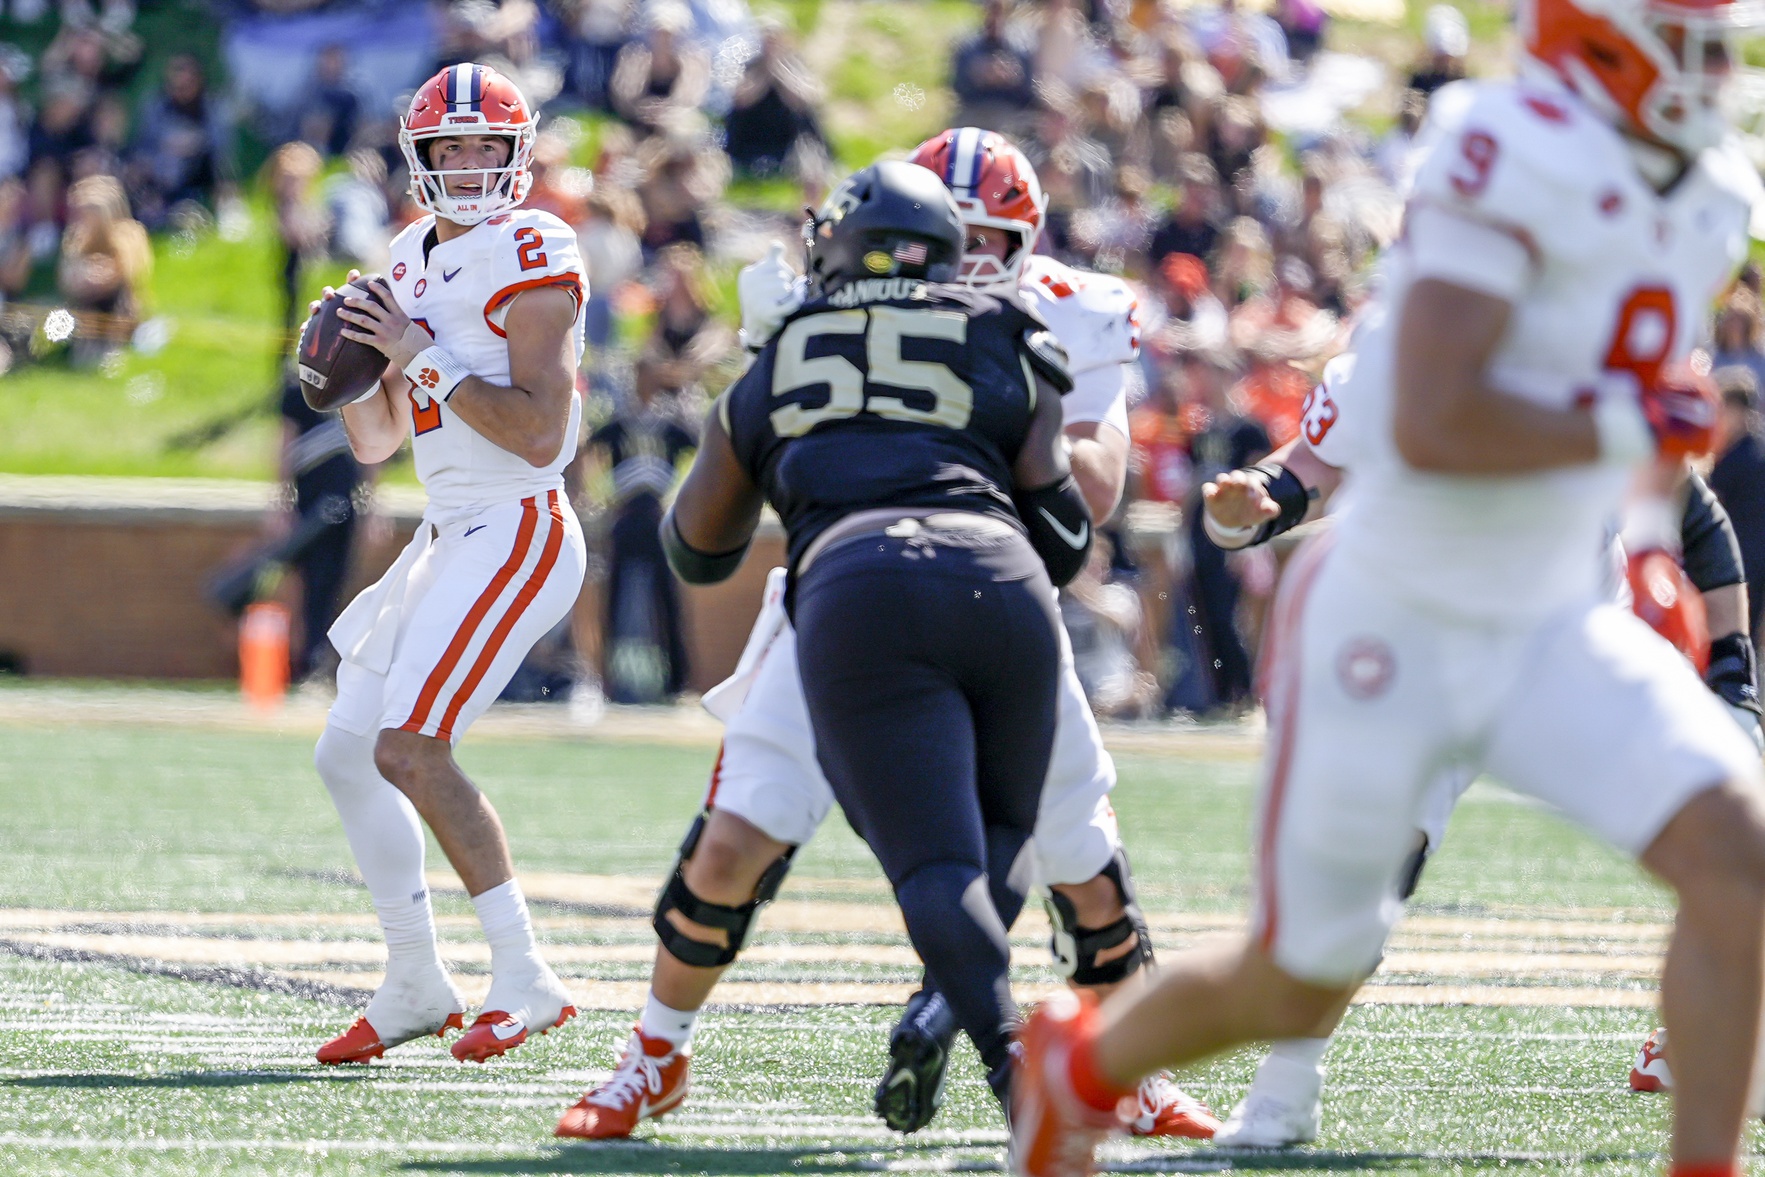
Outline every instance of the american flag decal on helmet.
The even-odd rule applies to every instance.
[[[924,265],[928,255],[928,246],[923,242],[904,242],[894,247],[893,256],[898,263],[905,265],[914,266]]]
[[[448,70],[445,91],[450,113],[480,112],[483,95],[484,83],[482,68],[475,64],[463,63],[452,67]]]

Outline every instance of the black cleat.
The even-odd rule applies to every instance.
[[[910,997],[902,1018],[890,1035],[890,1067],[876,1089],[875,1106],[877,1114],[890,1128],[903,1133],[912,1133],[931,1123],[943,1101],[948,1055],[958,1029],[943,996],[921,990]]]

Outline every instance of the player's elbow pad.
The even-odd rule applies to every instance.
[[[748,543],[725,553],[705,553],[689,545],[681,535],[672,507],[664,517],[660,526],[660,538],[669,566],[684,583],[699,585],[721,582],[735,573],[746,554]]]
[[[1043,562],[1052,583],[1058,587],[1069,583],[1083,566],[1092,542],[1092,523],[1089,510],[1072,475],[1068,474],[1059,481],[1036,489],[1016,491],[1013,502],[1028,531],[1030,542]]]

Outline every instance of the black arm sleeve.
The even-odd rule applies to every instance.
[[[681,535],[672,507],[665,515],[659,528],[660,538],[669,566],[683,582],[697,585],[721,582],[734,574],[741,564],[749,545],[744,543],[740,548],[724,553],[704,553],[690,546]]]
[[[1092,541],[1091,514],[1071,474],[1057,482],[1034,490],[1019,490],[1014,493],[1015,506],[1028,531],[1031,544],[1042,560],[1052,582],[1057,588],[1070,582],[1083,566]]]
[[[1707,483],[1694,471],[1689,474],[1687,501],[1682,523],[1683,566],[1688,578],[1700,592],[1744,582],[1745,578],[1742,559],[1737,537],[1727,513]]]
[[[1261,527],[1247,546],[1256,546],[1295,527],[1304,519],[1317,495],[1316,489],[1308,489],[1292,471],[1280,464],[1265,462],[1248,468],[1264,476],[1267,492],[1280,508],[1280,513]]]

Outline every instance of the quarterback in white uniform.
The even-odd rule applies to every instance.
[[[797,666],[796,638],[783,609],[784,568],[769,576],[763,608],[733,676],[707,694],[704,705],[727,724],[702,815],[693,825],[657,911],[658,952],[650,996],[615,1077],[571,1108],[557,1129],[560,1135],[594,1138],[626,1136],[643,1119],[670,1111],[685,1097],[692,1035],[699,1009],[739,950],[757,908],[773,896],[796,848],[812,837],[834,803],[820,768]],[[921,145],[910,158],[940,175],[955,195],[970,234],[960,280],[994,290],[1013,291],[1043,318],[1067,353],[1076,388],[1062,398],[1074,471],[1095,519],[1111,516],[1122,492],[1128,442],[1126,391],[1140,342],[1134,291],[1117,278],[1073,269],[1032,252],[1042,223],[1043,198],[1031,164],[1008,139],[973,127],[946,131]],[[1150,959],[1150,943],[1108,797],[1116,776],[1066,649],[1056,738],[1033,841],[1034,880],[1045,887],[1059,968],[1073,984],[1109,990]],[[941,996],[921,991],[891,1038],[891,1067],[877,1091],[877,1112],[896,1130],[911,1132],[929,1123],[941,1101],[944,1068],[955,1027]],[[745,338],[759,348],[803,298],[799,279],[777,248],[741,275]],[[1218,1121],[1159,1073],[1139,1086],[1134,1131],[1144,1135],[1211,1136]]]
[[[339,316],[355,326],[344,333],[385,353],[389,364],[378,387],[341,413],[355,454],[366,463],[385,460],[409,437],[430,505],[411,543],[384,576],[346,608],[329,633],[341,656],[336,697],[315,756],[379,915],[389,948],[386,978],[362,1017],[318,1052],[322,1063],[364,1062],[409,1039],[462,1026],[465,1004],[440,961],[424,871],[423,819],[472,896],[491,950],[492,986],[481,1013],[451,1049],[462,1060],[485,1061],[574,1015],[567,991],[540,957],[497,813],[454,761],[452,747],[499,694],[534,643],[565,616],[579,594],[587,562],[579,524],[563,490],[562,470],[575,453],[581,410],[574,377],[583,346],[584,270],[571,229],[547,213],[519,209],[529,185],[535,118],[513,83],[489,68],[468,64],[446,68],[416,93],[401,133],[416,202],[429,212],[392,242],[390,276],[376,291],[387,305],[350,297]]]
[[[1435,96],[1401,242],[1385,257],[1382,292],[1358,333],[1347,393],[1365,414],[1336,527],[1296,555],[1277,601],[1264,691],[1270,718],[1252,936],[1232,952],[1168,960],[1151,987],[1097,1009],[1076,999],[1046,1002],[1026,1027],[1012,1126],[1014,1168],[1041,1177],[1078,1177],[1138,1076],[1253,1040],[1305,1036],[1336,1013],[1376,965],[1400,909],[1401,875],[1432,787],[1446,769],[1486,771],[1628,851],[1677,892],[1680,912],[1661,995],[1675,1050],[1674,1167],[1686,1174],[1735,1174],[1759,1021],[1765,912],[1765,837],[1759,755],[1682,656],[1634,615],[1602,599],[1604,535],[1638,466],[1654,455],[1680,456],[1707,442],[1714,406],[1672,368],[1687,358],[1711,304],[1743,260],[1759,182],[1743,154],[1725,142],[1719,100],[1730,69],[1726,34],[1755,13],[1732,2],[1691,9],[1636,0],[1534,0],[1520,14],[1528,60],[1525,81],[1457,84]]]

